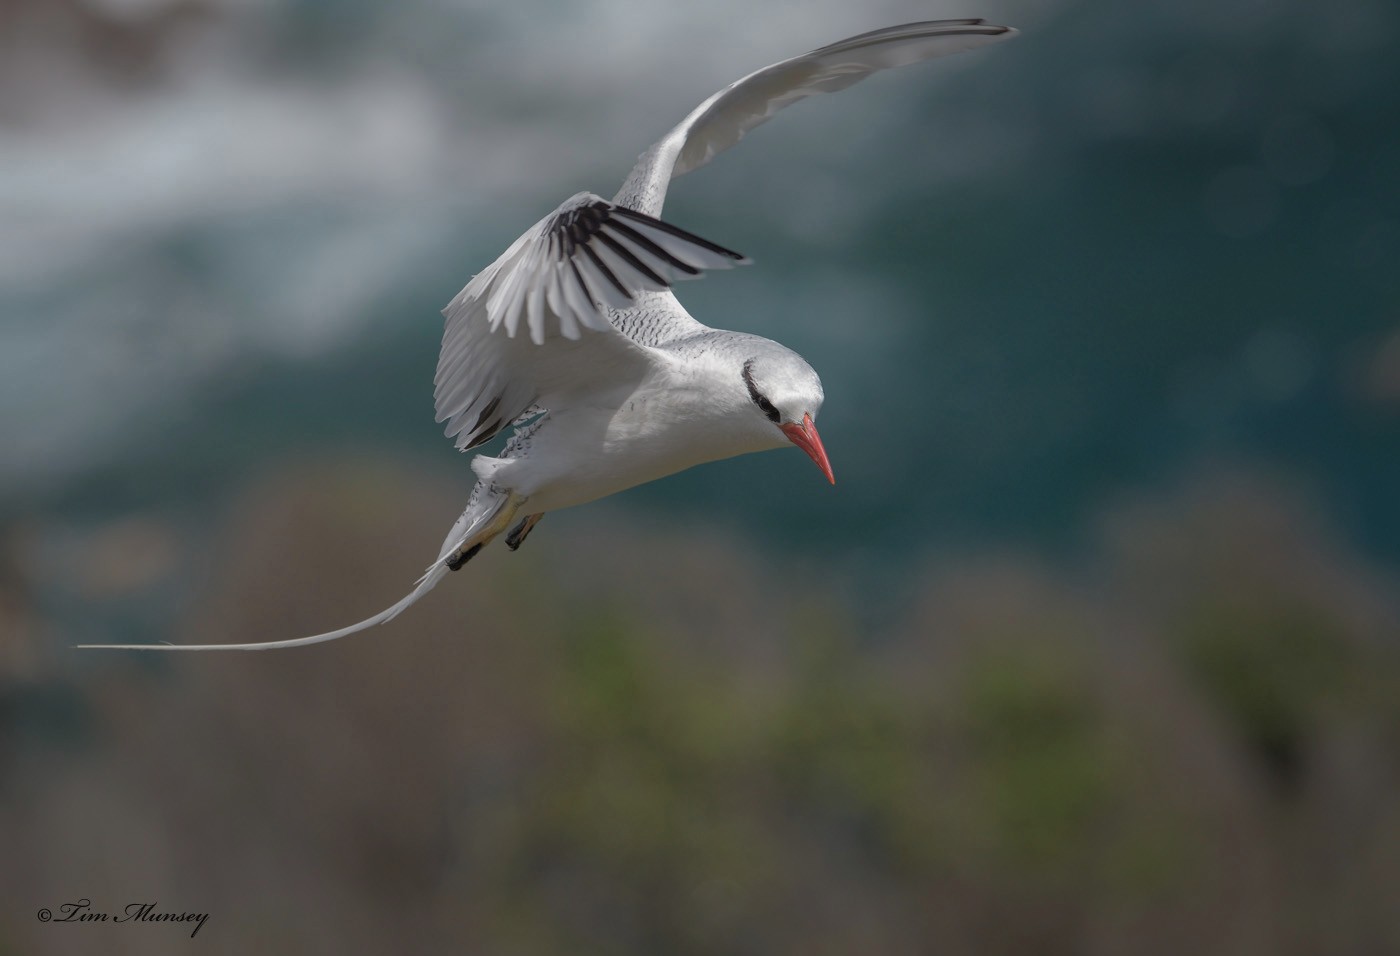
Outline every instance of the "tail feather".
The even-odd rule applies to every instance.
[[[466,509],[447,537],[439,557],[417,581],[412,591],[392,606],[367,619],[341,629],[306,637],[266,642],[192,645],[156,644],[78,644],[75,649],[109,649],[155,651],[269,650],[296,647],[332,641],[390,621],[417,601],[430,590],[450,571],[461,565],[463,553],[473,553],[507,528],[523,500],[505,492],[477,486]]]

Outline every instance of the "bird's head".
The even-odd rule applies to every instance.
[[[831,483],[835,483],[833,472],[814,423],[825,397],[819,377],[806,361],[790,350],[778,346],[763,351],[745,360],[741,370],[741,379],[750,401],[753,427],[765,430],[773,439],[773,447],[780,447],[783,439],[801,448],[814,461]]]

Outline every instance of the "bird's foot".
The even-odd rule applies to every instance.
[[[452,571],[457,571],[481,550],[485,542],[480,542],[464,550],[446,561],[446,566]]]
[[[511,551],[517,550],[521,545],[534,527],[543,516],[543,512],[526,517],[508,533],[505,542]]]

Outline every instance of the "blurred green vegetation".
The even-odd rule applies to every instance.
[[[555,522],[517,555],[485,556],[400,620],[367,637],[305,652],[170,659],[35,659],[8,669],[3,849],[28,877],[6,893],[39,906],[78,891],[100,900],[147,893],[216,910],[206,931],[220,948],[302,953],[401,945],[497,953],[1026,952],[1384,953],[1400,935],[1393,901],[1400,890],[1396,614],[1390,579],[1337,544],[1310,503],[1270,481],[1220,476],[1103,515],[1096,554],[1074,569],[1021,554],[961,558],[923,572],[924,586],[886,634],[862,627],[833,575],[787,568],[782,576],[807,586],[772,586],[774,560],[718,533]],[[270,476],[237,506],[175,637],[202,642],[315,630],[391,597],[455,500],[453,488],[348,461]],[[12,921],[1,935],[24,952],[66,952],[57,936]],[[42,633],[20,578],[10,578],[13,633]],[[92,567],[88,592],[111,593],[110,568]],[[111,532],[119,543],[162,538],[128,524]],[[41,743],[58,731],[86,741],[60,750]],[[176,944],[143,935],[141,953]]]
[[[1348,651],[1345,634],[1338,621],[1323,610],[1280,595],[1278,603],[1261,604],[1227,595],[1210,595],[1179,624],[1180,654],[1192,677],[1248,745],[1282,782],[1292,782],[1297,776],[1307,731],[1319,721],[1328,705],[1338,703],[1348,689],[1347,683],[1356,684],[1362,673]]]
[[[0,814],[8,897],[38,907],[77,893],[106,901],[137,895],[212,909],[208,944],[227,951],[312,952],[457,949],[485,953],[1178,953],[1378,953],[1400,941],[1400,731],[1397,611],[1391,578],[1340,545],[1310,502],[1268,479],[1217,476],[1104,513],[1093,552],[1074,565],[1013,553],[951,557],[918,573],[924,584],[888,632],[870,632],[845,604],[839,575],[783,564],[724,534],[554,520],[519,555],[486,555],[394,624],[369,636],[304,652],[169,659],[34,660],[7,670],[5,778]],[[392,595],[455,500],[455,489],[375,466],[338,462],[271,476],[236,507],[176,636],[189,642],[280,635],[334,623]],[[67,952],[70,939],[8,917],[0,937],[15,952]],[[7,589],[15,634],[43,632],[18,578]],[[114,586],[99,565],[73,586],[100,594]],[[145,933],[139,951],[161,953],[185,942]],[[34,700],[76,700],[77,723]],[[85,744],[59,749],[43,744],[59,731]],[[93,951],[125,939],[93,928]],[[160,540],[126,525],[117,540]]]

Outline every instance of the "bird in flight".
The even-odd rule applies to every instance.
[[[510,425],[515,429],[499,456],[478,455],[470,463],[479,480],[437,558],[406,597],[373,617],[335,631],[294,639],[255,643],[203,645],[79,645],[90,648],[153,650],[252,650],[284,648],[330,641],[391,620],[503,533],[511,551],[519,547],[546,513],[591,501],[705,462],[796,444],[833,484],[833,471],[814,423],[824,400],[819,376],[799,354],[765,337],[710,328],[689,315],[670,289],[675,281],[750,262],[746,257],[659,219],[670,180],[703,165],[783,108],[816,93],[836,92],[880,71],[1010,38],[1017,31],[974,18],[909,23],[854,36],[756,71],[711,96],[643,154],[612,201],[583,191],[538,221],[449,303],[434,392],[437,417],[461,451],[479,447]]]

